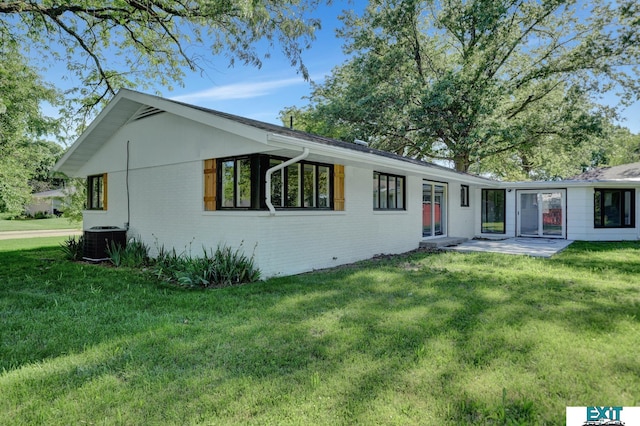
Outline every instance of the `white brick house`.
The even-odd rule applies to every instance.
[[[399,253],[417,248],[422,240],[446,237],[516,236],[518,227],[531,231],[515,218],[521,214],[515,193],[522,194],[530,183],[506,184],[373,149],[359,144],[338,141],[128,90],[121,90],[71,147],[54,168],[70,176],[87,178],[89,195],[83,223],[86,230],[95,226],[114,226],[127,228],[129,236],[138,236],[153,248],[158,244],[199,254],[203,247],[215,247],[220,243],[243,248],[246,254],[255,253],[255,261],[265,277],[293,274],[352,262],[383,253]],[[566,207],[568,200],[588,205],[589,186],[559,186],[562,202],[554,200],[554,221],[563,224],[559,235],[555,224],[553,238],[579,238],[591,234],[567,226],[567,212],[578,220],[579,214]],[[639,238],[634,219],[634,230],[609,234],[614,237]],[[549,183],[537,183],[535,189],[549,188]],[[532,201],[534,195],[527,195],[521,200]],[[587,223],[588,211],[581,220]]]

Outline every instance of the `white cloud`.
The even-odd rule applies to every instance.
[[[238,99],[246,99],[255,98],[268,95],[279,89],[293,85],[306,84],[303,78],[288,78],[288,79],[254,82],[238,83],[228,84],[178,96],[172,97],[173,100],[184,102],[193,102],[214,101]]]

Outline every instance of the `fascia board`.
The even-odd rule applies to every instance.
[[[61,171],[73,176],[79,169],[84,160],[78,160],[79,148],[85,145],[97,133],[104,131],[111,135],[128,122],[138,109],[144,105],[157,108],[168,113],[223,130],[230,133],[239,135],[259,143],[266,144],[266,131],[259,129],[219,116],[157,97],[125,89],[121,89],[118,93],[105,107],[76,140],[58,162],[53,166],[53,171]],[[135,106],[130,113],[109,122],[110,117],[117,112],[117,108],[127,101],[132,102]],[[95,154],[103,142],[109,138],[101,137],[96,139],[95,151],[88,150],[91,155]],[[73,164],[75,158],[77,164]]]
[[[128,97],[127,94],[133,92],[125,91],[121,91],[113,98],[89,125],[76,140],[62,157],[56,163],[52,169],[54,171],[61,171],[64,167],[65,163],[74,155],[80,146],[84,144],[85,140],[91,136],[94,131],[99,128],[105,119],[124,97]],[[74,171],[78,171],[76,167]]]
[[[570,180],[566,181],[532,181],[510,182],[500,182],[500,188],[525,189],[548,189],[588,187],[617,187],[615,186],[631,187],[640,186],[640,181],[624,180]]]
[[[355,151],[336,146],[328,145],[277,134],[269,133],[267,137],[267,144],[278,148],[291,149],[291,147],[302,148],[307,147],[312,149],[312,153],[326,155],[341,160],[358,164],[394,169],[399,171],[422,175],[426,178],[440,178],[444,180],[453,180],[487,186],[494,186],[499,183],[487,179],[459,173],[453,170],[449,171],[435,167],[431,167],[427,164],[423,165],[403,161],[398,159],[388,158],[371,153],[367,153]]]
[[[73,177],[82,166],[86,160],[96,153],[101,148],[103,143],[119,130],[142,105],[131,95],[136,93],[124,90],[118,93],[104,108],[72,145],[57,163],[53,166],[53,171],[59,171]]]

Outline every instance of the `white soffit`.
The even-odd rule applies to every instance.
[[[54,167],[54,171],[59,171],[70,176],[75,176],[80,169],[100,148],[119,129],[140,109],[141,104],[132,100],[116,96],[112,102],[107,106],[81,135]]]

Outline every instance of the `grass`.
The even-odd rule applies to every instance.
[[[159,283],[142,271],[63,262],[56,246],[0,252],[0,424],[294,424],[387,424],[391,425],[530,424],[564,425],[565,406],[595,405],[640,406],[640,364],[637,352],[640,342],[640,243],[576,243],[552,260],[494,254],[422,253],[364,262],[351,266],[212,291],[186,290]]]
[[[81,229],[81,224],[75,222],[71,222],[66,218],[57,218],[59,217],[44,219],[31,219],[9,220],[10,215],[6,214],[0,214],[0,232],[9,231],[20,231],[43,230],[66,229]]]
[[[0,240],[0,252],[6,252],[39,248],[46,247],[57,247],[69,237],[63,236],[53,236],[51,237],[43,237],[20,239],[12,239]]]

